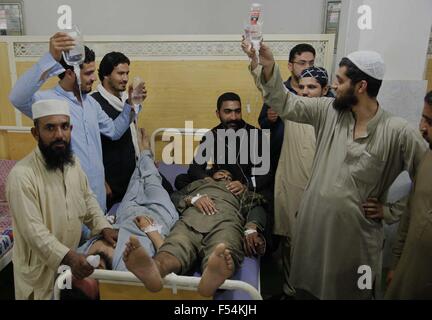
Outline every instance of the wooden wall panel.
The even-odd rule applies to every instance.
[[[36,142],[31,134],[32,133],[20,133],[8,132],[8,151],[10,159],[17,160],[21,159],[31,152],[36,146]]]
[[[138,121],[139,125],[145,127],[150,136],[155,129],[167,127],[180,128],[185,127],[185,121],[193,121],[194,128],[210,128],[220,123],[215,113],[216,109],[216,102],[219,95],[227,91],[232,91],[238,93],[242,99],[244,120],[254,125],[258,125],[257,120],[262,104],[262,99],[252,80],[247,68],[249,62],[243,61],[226,61],[132,61],[131,65],[130,82],[138,74],[147,82],[148,95]],[[8,140],[10,148],[1,144],[6,142],[0,140],[0,150],[7,150],[11,153],[3,156],[6,158],[19,159],[30,151],[35,144],[29,143],[30,139],[24,139],[21,133],[8,134],[3,140]],[[16,67],[18,78],[36,62],[18,61]],[[58,77],[53,77],[42,86],[42,90],[54,87],[58,82]],[[286,61],[279,61],[285,79],[289,75],[286,66]],[[23,126],[33,126],[32,120],[23,115],[22,120]],[[2,125],[15,125],[14,109],[10,109],[13,123],[0,123]],[[157,146],[156,156],[159,160],[162,147]],[[250,113],[247,112],[246,104],[250,105]],[[94,86],[95,89],[98,82]]]

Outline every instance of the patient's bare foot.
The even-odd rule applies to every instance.
[[[141,245],[136,237],[131,236],[128,243],[126,244],[126,248],[123,255],[123,259],[128,270],[132,272],[139,280],[141,280],[149,291],[156,292],[161,290],[163,286],[163,282],[160,273],[154,260],[148,255],[146,251]]]
[[[215,292],[224,282],[228,278],[232,276],[234,269],[234,263],[231,256],[230,252],[222,242],[216,246],[214,250],[210,256],[206,267],[204,271],[200,282],[198,287],[198,291],[201,295],[205,297],[209,297],[213,296]]]
[[[150,150],[150,141],[148,137],[144,128],[138,128],[138,144],[141,151],[146,150]]]

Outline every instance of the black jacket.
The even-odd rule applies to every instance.
[[[188,175],[194,180],[202,179],[213,174],[216,171],[222,169],[228,170],[233,176],[233,180],[238,180],[247,186],[249,190],[254,190],[254,186],[252,180],[252,167],[260,168],[263,164],[257,163],[259,161],[252,161],[251,152],[251,148],[258,157],[262,157],[262,147],[263,131],[247,123],[242,120],[240,128],[245,129],[247,136],[240,137],[236,138],[235,146],[228,146],[228,139],[219,139],[219,145],[224,145],[225,153],[225,159],[220,154],[218,159],[217,129],[225,130],[222,124],[220,124],[207,133],[201,141],[197,154],[194,159],[192,164],[189,166]],[[255,176],[256,190],[257,192],[270,187],[271,179],[270,171],[265,174]],[[213,135],[214,143],[213,147],[207,155],[205,151],[206,146],[205,142],[209,134]],[[242,161],[240,154],[241,147],[245,147],[247,143],[247,157],[246,161]],[[234,163],[229,164],[229,152],[235,152],[235,156]],[[255,135],[250,133],[256,129],[258,141],[254,143],[251,138]],[[197,163],[198,157],[201,153],[206,160],[204,163]],[[214,163],[212,169],[207,170],[207,166],[209,159]],[[263,161],[266,161],[264,156]]]

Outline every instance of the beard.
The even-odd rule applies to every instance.
[[[39,140],[38,145],[46,163],[47,169],[50,170],[63,169],[65,165],[73,165],[74,161],[73,154],[71,148],[70,143],[67,142],[61,139],[59,139],[47,145],[42,142],[42,140]],[[64,144],[64,148],[58,148],[55,146]]]
[[[333,102],[333,107],[336,111],[340,112],[344,111],[349,110],[355,105],[358,103],[358,98],[355,96],[354,91],[354,87],[352,87],[343,95],[337,96]]]

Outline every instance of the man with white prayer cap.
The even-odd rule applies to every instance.
[[[426,150],[422,136],[403,119],[392,115],[381,107],[376,99],[385,73],[385,63],[378,53],[370,51],[353,52],[341,60],[333,87],[337,98],[312,98],[295,96],[286,92],[278,67],[268,46],[262,43],[259,55],[259,65],[256,57],[251,63],[250,70],[263,94],[265,103],[271,105],[281,118],[314,126],[317,141],[311,176],[304,192],[297,215],[292,250],[292,262],[289,281],[297,291],[297,298],[340,299],[371,299],[375,297],[381,278],[381,260],[383,241],[382,211],[376,209],[376,202],[385,203],[389,187],[402,171],[407,170],[412,179]],[[246,43],[242,43],[243,50],[255,53]]]
[[[34,150],[15,165],[8,177],[6,193],[13,219],[14,239],[13,255],[15,294],[16,299],[51,299],[55,280],[60,265],[66,265],[70,267],[73,275],[79,279],[89,276],[93,271],[93,267],[88,264],[86,257],[76,252],[81,234],[81,225],[86,224],[92,231],[93,235],[101,234],[103,238],[111,244],[115,242],[117,234],[105,218],[78,160],[73,154],[70,146],[72,125],[70,123],[69,105],[65,100],[40,100],[32,105],[32,111],[34,126],[31,131],[38,144]]]

